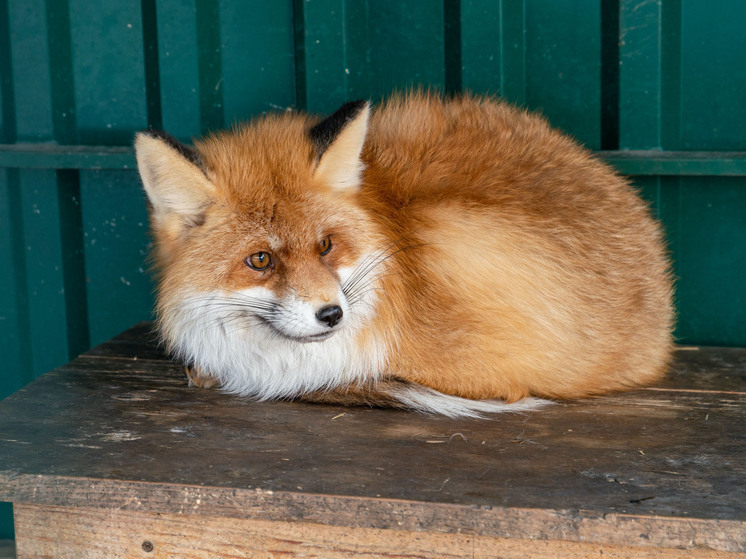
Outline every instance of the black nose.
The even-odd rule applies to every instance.
[[[331,328],[338,324],[341,320],[343,316],[343,311],[341,307],[337,305],[331,305],[321,308],[315,315],[317,320],[321,323],[325,324]]]

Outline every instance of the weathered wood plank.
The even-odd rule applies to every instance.
[[[125,471],[128,479],[158,482],[253,487],[279,491],[301,491],[459,503],[633,512],[642,509],[675,516],[692,515],[719,518],[743,518],[746,512],[744,493],[744,431],[746,395],[717,392],[640,391],[591,401],[562,404],[532,415],[500,417],[493,421],[449,420],[386,410],[307,405],[298,403],[257,403],[211,391],[186,388],[179,365],[141,360],[106,366],[85,359],[48,375],[7,400],[0,413],[0,452],[3,470],[45,475],[72,475],[87,478],[119,478]]]
[[[298,523],[379,530],[478,536],[547,541],[589,542],[602,546],[635,546],[641,549],[664,548],[696,549],[744,552],[744,522],[719,520],[715,521],[692,518],[672,518],[647,514],[601,514],[588,510],[549,510],[484,506],[480,507],[387,499],[362,498],[292,492],[279,492],[147,483],[73,479],[46,477],[40,480],[29,476],[20,476],[10,482],[15,488],[19,506],[33,506],[45,509],[90,509],[113,510],[135,514],[180,515],[189,523],[199,523],[203,517],[212,517],[286,523]]]
[[[518,539],[482,536],[387,530],[363,527],[352,528],[310,523],[279,522],[202,516],[198,518],[174,514],[140,513],[110,509],[50,507],[22,505],[15,507],[19,559],[45,558],[72,559],[141,557],[145,558],[176,557],[184,559],[211,557],[322,557],[326,559],[340,559],[357,555],[373,558],[403,557],[428,559],[500,557],[504,559],[545,558],[557,559],[614,558],[634,557],[638,559],[735,558],[741,554],[708,550],[648,549],[625,545],[614,546],[557,540]]]
[[[287,402],[259,403],[213,391],[187,387],[181,367],[158,350],[149,325],[144,323],[41,378],[0,404],[0,500],[42,505],[217,516],[283,522],[307,522],[335,526],[517,538],[524,537],[615,545],[633,545],[746,552],[746,349],[680,349],[670,375],[656,387],[592,400],[560,403],[536,414],[500,416],[492,420],[449,420],[390,410],[326,406]]]
[[[89,350],[84,356],[92,356],[110,358],[145,359],[167,360],[168,358],[158,343],[158,337],[153,324],[149,322],[142,322],[116,336],[110,340]]]

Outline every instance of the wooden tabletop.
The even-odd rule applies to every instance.
[[[746,552],[746,348],[680,348],[669,376],[655,387],[598,399],[558,403],[537,413],[496,416],[489,420],[454,420],[392,410],[338,407],[288,402],[259,403],[215,391],[187,387],[182,368],[160,352],[150,333],[151,325],[143,323],[41,378],[0,403],[0,500],[56,506],[75,506],[183,514],[199,514],[397,530],[498,535],[507,538],[552,539]]]

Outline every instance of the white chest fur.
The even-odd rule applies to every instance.
[[[352,312],[347,315],[344,325],[327,340],[316,342],[301,342],[284,337],[236,305],[227,304],[224,295],[216,292],[191,296],[182,300],[177,310],[162,318],[166,326],[172,348],[187,364],[196,365],[218,380],[224,389],[230,392],[262,399],[295,397],[305,393],[378,378],[385,368],[386,354],[382,343],[368,336],[362,346],[360,332],[368,322],[368,313]]]

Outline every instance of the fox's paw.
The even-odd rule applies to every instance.
[[[185,366],[185,370],[188,380],[188,385],[191,387],[196,387],[208,389],[217,387],[219,384],[218,380],[206,373],[198,367],[191,367]]]

